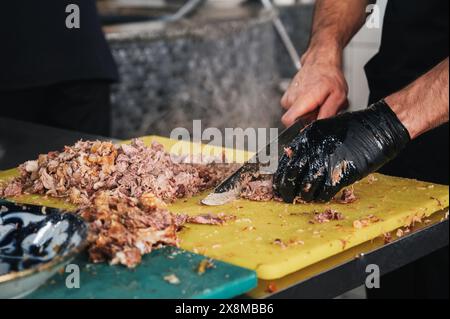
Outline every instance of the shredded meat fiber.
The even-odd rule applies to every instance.
[[[269,174],[269,176],[257,179],[244,182],[244,184],[240,194],[242,198],[243,198],[255,201],[269,201],[274,199],[273,185],[272,178]]]
[[[338,200],[339,203],[345,204],[349,204],[354,202],[358,200],[358,199],[355,194],[353,188],[346,188],[342,190],[342,193],[339,199]]]
[[[316,212],[315,211],[313,220],[310,221],[311,224],[319,223],[320,224],[327,223],[331,221],[337,221],[342,220],[345,218],[342,213],[336,211],[332,209],[327,209],[323,212]]]

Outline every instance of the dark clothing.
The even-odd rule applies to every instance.
[[[366,69],[371,94],[369,99],[371,104],[403,88],[431,69],[449,56],[449,1],[435,0],[414,0],[410,1],[390,0],[387,7],[383,27],[382,41],[379,53],[367,64]],[[446,124],[421,136],[415,140],[392,162],[384,166],[381,172],[386,174],[417,179],[449,185],[449,126]]]
[[[400,0],[389,0],[383,27],[382,42],[379,53],[367,64],[366,69],[371,94],[369,100],[373,103],[405,87],[448,57],[449,53],[449,24],[448,20],[449,2],[440,0],[412,0],[408,1]],[[447,247],[381,278],[381,289],[368,290],[369,298],[408,297],[415,298],[449,298],[449,283],[448,278],[449,266],[448,261],[449,251]],[[419,137],[410,143],[404,151],[394,160],[383,167],[380,172],[385,174],[417,179],[449,185],[449,128],[448,123]]]
[[[43,1],[29,0],[3,1],[0,10],[0,38],[2,42],[2,48],[0,52],[0,90],[22,89],[32,87],[41,87],[58,83],[80,80],[93,79],[114,81],[118,78],[116,67],[101,29],[95,1],[91,0],[47,0]],[[66,18],[71,13],[66,13],[66,7],[70,4],[75,4],[79,6],[80,16],[80,29],[70,29],[66,27]],[[2,103],[0,107],[5,107]]]
[[[367,64],[366,69],[370,89],[373,99],[379,99],[403,88],[431,69],[449,56],[449,1],[437,0],[411,0],[407,1],[401,0],[389,0],[387,7],[383,25],[382,42],[378,54]]]
[[[49,126],[73,130],[97,135],[110,136],[110,120],[111,116],[110,97],[110,84],[106,81],[77,81],[56,84],[45,87],[23,89],[19,90],[0,91],[0,102],[2,106],[0,109],[0,116],[12,118],[41,124]]]
[[[8,117],[68,129],[89,133],[103,135],[110,135],[110,83],[118,79],[117,70],[100,25],[95,0],[47,0],[43,1],[27,0],[4,1],[0,10],[0,37],[3,46],[0,52],[0,116]],[[66,9],[70,3],[79,6],[80,28],[67,28],[66,19],[74,12]]]
[[[448,287],[449,279],[449,249],[446,247],[431,254],[384,276],[380,280],[380,289],[367,289],[368,299],[420,299],[448,299],[449,295]]]

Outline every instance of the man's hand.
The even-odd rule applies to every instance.
[[[349,41],[365,22],[366,14],[366,6],[375,0],[347,0],[343,1],[329,0],[317,0],[316,4],[311,37],[308,49],[302,59],[303,68],[296,76],[282,99],[281,104],[287,111],[281,120],[286,126],[290,126],[298,118],[306,115],[313,114],[313,119],[322,119],[336,115],[346,105],[348,89],[342,70],[342,52]]]
[[[287,110],[282,119],[283,125],[288,126],[293,124],[297,118],[302,117],[310,113],[314,114],[319,119],[330,117],[335,115],[343,108],[347,105],[347,99],[348,87],[341,68],[340,57],[341,53],[332,51],[324,52],[327,48],[321,48],[325,50],[318,54],[314,53],[310,54],[306,54],[302,60],[303,67],[295,77],[281,100],[282,107]]]
[[[392,110],[383,100],[362,111],[342,114],[332,118],[316,121],[303,130],[292,142],[280,161],[279,167],[274,177],[274,189],[277,195],[282,197],[284,201],[291,203],[298,197],[306,201],[329,201],[343,188],[377,170],[387,162],[393,159],[406,145],[410,139],[409,133]]]

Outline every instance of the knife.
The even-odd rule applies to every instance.
[[[262,175],[272,175],[276,172],[270,170],[271,164],[275,160],[277,164],[284,151],[284,147],[290,143],[297,135],[302,130],[310,123],[305,117],[297,120],[293,125],[286,129],[277,137],[259,151],[248,161],[218,185],[215,190],[202,200],[201,203],[208,206],[220,206],[231,202],[239,197],[242,189],[242,180],[245,175],[258,173]]]

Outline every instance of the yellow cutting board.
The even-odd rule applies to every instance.
[[[325,204],[299,204],[295,205],[275,202],[252,202],[245,200],[238,200],[222,207],[208,207],[200,205],[200,201],[206,194],[179,201],[169,206],[172,212],[194,215],[208,213],[223,213],[235,215],[237,219],[223,226],[188,225],[180,234],[182,248],[240,266],[255,270],[259,278],[269,280],[279,278],[365,242],[401,227],[409,225],[413,222],[426,222],[426,218],[436,212],[449,207],[449,186],[435,185],[418,181],[391,177],[375,174],[373,179],[365,179],[353,185],[359,201],[347,205],[335,203]],[[314,211],[323,211],[327,208],[332,208],[342,213],[346,219],[322,224],[310,224]],[[18,202],[70,208],[72,206],[53,199],[46,199],[36,196],[22,196],[14,199]],[[362,228],[354,228],[354,221],[370,216],[375,216],[380,220]],[[169,150],[176,141],[158,137],[145,137],[146,144],[156,140],[161,143]],[[15,174],[15,170],[0,173],[0,181],[8,178]],[[239,159],[246,158],[249,154],[238,152]],[[227,157],[237,154],[227,149]],[[219,148],[210,147],[208,152]]]

